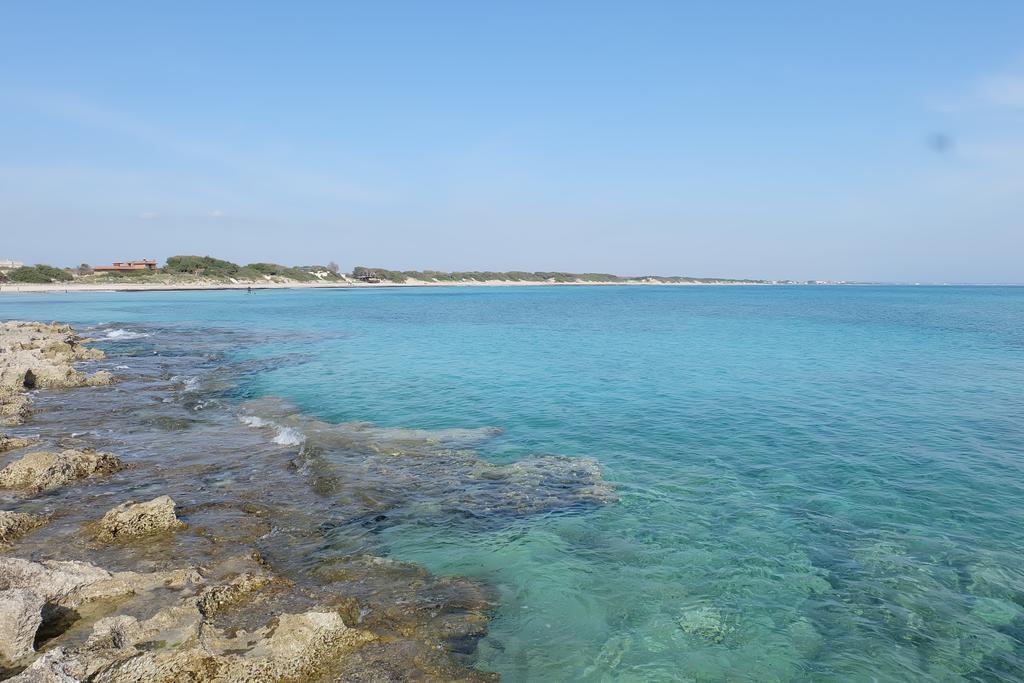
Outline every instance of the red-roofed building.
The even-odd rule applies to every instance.
[[[158,263],[154,260],[141,260],[139,261],[115,262],[110,266],[106,266],[94,267],[93,270],[97,272],[114,271],[121,271],[156,270]]]

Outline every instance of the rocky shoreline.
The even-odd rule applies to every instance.
[[[215,496],[190,500],[185,515],[166,493],[144,500],[127,499],[103,511],[110,501],[128,497],[131,482],[145,480],[147,464],[87,447],[59,447],[77,435],[44,433],[36,437],[0,436],[0,622],[0,677],[20,682],[77,681],[457,680],[474,681],[496,680],[497,676],[468,668],[464,655],[485,632],[494,601],[486,589],[470,579],[432,576],[420,567],[363,554],[337,556],[315,566],[316,581],[298,580],[278,573],[257,548],[257,540],[273,532],[272,513]],[[65,325],[8,322],[0,326],[0,413],[6,427],[32,420],[31,390],[107,386],[117,381],[109,371],[81,372],[76,363],[102,360],[103,354]],[[202,515],[226,506],[235,528],[209,528]],[[173,479],[164,471],[147,473],[153,481]],[[181,551],[190,547],[205,549],[191,558]],[[106,567],[80,557],[107,558]],[[51,541],[30,542],[48,532]],[[129,490],[119,493],[118,476]],[[58,446],[34,450],[48,441]],[[102,496],[89,491],[104,486]]]
[[[319,422],[276,398],[240,401],[231,394],[237,377],[262,371],[273,359],[224,364],[224,353],[253,342],[244,331],[206,329],[200,346],[190,330],[111,331],[105,336],[112,358],[67,325],[11,322],[0,324],[0,572],[0,678],[21,682],[82,681],[495,681],[499,676],[473,668],[475,650],[498,606],[494,588],[465,576],[434,576],[421,566],[387,558],[389,527],[451,528],[513,524],[529,516],[589,509],[617,499],[595,460],[543,454],[495,465],[481,458],[471,447],[501,432],[496,428],[429,431]]]

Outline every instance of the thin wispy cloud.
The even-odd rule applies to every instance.
[[[219,168],[224,178],[233,178],[244,181],[244,186],[250,189],[258,187],[261,198],[267,193],[287,193],[340,202],[380,203],[392,200],[393,194],[344,177],[301,166],[287,166],[275,161],[233,154],[212,143],[179,132],[124,111],[70,93],[33,90],[15,90],[0,94],[0,103],[99,130],[111,135],[143,145],[158,153],[198,162],[204,169]]]
[[[1003,110],[1024,110],[1024,58],[977,74],[973,78],[957,83],[950,83],[948,88],[941,92],[932,94],[927,103],[928,109],[937,113],[954,115],[975,113],[992,112]]]
[[[977,88],[976,93],[980,102],[993,108],[1019,109],[1024,110],[1024,74],[1003,73],[983,79]]]
[[[57,118],[104,131],[122,138],[129,138],[166,153],[196,158],[203,161],[230,164],[229,158],[218,152],[214,146],[182,136],[173,131],[131,114],[70,93],[47,91],[14,91],[6,94],[3,98],[8,104],[31,110],[48,117]]]

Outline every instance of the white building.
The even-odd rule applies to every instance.
[[[14,269],[22,267],[24,264],[21,262],[10,260],[0,260],[0,269]]]

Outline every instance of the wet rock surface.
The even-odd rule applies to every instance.
[[[99,523],[97,537],[99,541],[110,542],[175,530],[186,526],[177,517],[175,511],[176,504],[173,499],[165,495],[146,502],[137,503],[132,501],[126,502],[107,512]]]
[[[17,489],[29,492],[39,492],[57,488],[79,479],[113,473],[124,468],[124,463],[111,454],[90,449],[67,449],[59,452],[39,451],[29,453],[0,470],[0,488]]]
[[[46,523],[46,516],[0,510],[0,548],[8,547],[12,542],[32,530]]]
[[[25,448],[37,443],[34,439],[27,438],[11,437],[1,434],[0,435],[0,453]]]
[[[187,330],[121,334],[108,348],[110,359],[93,361],[93,372],[116,372],[118,382],[100,389],[32,391],[31,435],[38,451],[0,453],[0,508],[46,522],[13,539],[0,553],[0,591],[32,591],[44,600],[31,651],[0,671],[18,681],[94,680],[115,681],[156,680],[491,681],[497,676],[471,668],[497,602],[494,590],[470,577],[434,576],[421,566],[392,560],[382,529],[399,519],[424,524],[502,524],[537,513],[580,511],[615,500],[595,461],[543,454],[508,464],[489,463],[471,448],[501,432],[497,429],[436,431],[380,428],[366,423],[336,425],[309,419],[281,401],[248,402],[239,414],[238,377],[274,366],[273,358],[225,365],[221,352],[258,341],[209,329],[200,354]]]
[[[21,424],[30,415],[30,404],[27,396],[22,388],[9,387],[0,385],[0,426]]]

